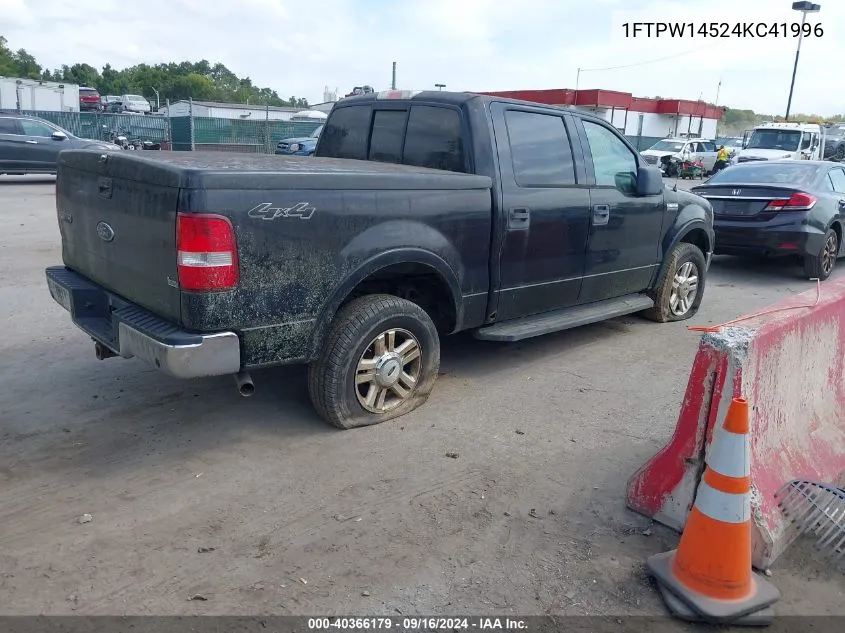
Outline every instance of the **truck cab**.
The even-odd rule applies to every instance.
[[[732,161],[738,163],[763,160],[822,160],[822,155],[825,144],[825,129],[821,124],[782,122],[780,123],[765,123],[745,132],[743,139],[743,149],[737,152]]]

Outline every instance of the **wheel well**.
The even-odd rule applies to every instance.
[[[843,239],[842,232],[842,225],[838,222],[834,222],[831,226],[837,236],[837,240],[841,249],[842,239]]]
[[[452,293],[448,284],[436,270],[428,265],[416,263],[398,263],[380,269],[372,273],[358,284],[345,299],[340,307],[361,296],[372,294],[389,294],[405,299],[417,304],[428,313],[440,333],[445,334],[454,330],[457,318]]]
[[[711,250],[710,248],[709,241],[705,232],[701,229],[694,229],[684,235],[680,241],[683,243],[689,243],[694,245],[700,249],[705,255]]]

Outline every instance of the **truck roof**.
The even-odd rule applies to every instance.
[[[754,127],[754,129],[782,129],[789,130],[812,131],[817,132],[823,127],[819,124],[811,123],[787,122],[773,122],[769,123],[765,123]]]
[[[339,101],[337,105],[397,100],[436,102],[459,106],[474,101],[485,104],[493,102],[519,105],[576,112],[581,116],[597,120],[606,121],[590,112],[569,106],[560,106],[544,104],[524,100],[466,92],[390,90],[347,97]]]

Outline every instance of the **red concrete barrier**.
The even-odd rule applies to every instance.
[[[845,485],[845,279],[822,283],[820,288],[798,295],[760,314],[702,337],[690,376],[675,431],[669,443],[632,476],[628,483],[627,502],[630,508],[676,530],[682,530],[694,500],[695,491],[705,467],[704,459],[715,423],[722,424],[733,397],[745,397],[751,405],[751,462],[754,547],[753,565],[765,569],[788,547],[791,534],[778,508],[774,493],[789,480],[802,478]]]

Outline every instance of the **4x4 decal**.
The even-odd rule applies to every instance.
[[[300,202],[290,207],[274,207],[272,203],[262,203],[247,211],[250,218],[266,220],[273,220],[281,217],[286,218],[297,218],[305,220],[310,219],[317,209],[308,202]]]

